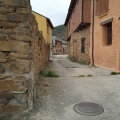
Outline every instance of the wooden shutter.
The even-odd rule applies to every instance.
[[[103,10],[108,11],[109,0],[104,0],[105,8],[105,9]]]
[[[101,15],[106,12],[108,11],[109,0],[96,0],[96,15]]]

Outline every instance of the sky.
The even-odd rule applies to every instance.
[[[32,10],[49,18],[51,21],[54,27],[59,25],[64,24],[68,11],[68,10],[70,3],[71,0],[30,0],[31,2]]]

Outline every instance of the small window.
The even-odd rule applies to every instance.
[[[96,0],[96,15],[98,16],[103,14],[107,12],[108,10],[109,0]]]
[[[81,53],[85,53],[85,38],[82,38],[81,41]]]

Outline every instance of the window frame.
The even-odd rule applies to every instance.
[[[85,53],[85,38],[81,38],[81,53]]]
[[[107,45],[111,45],[112,43],[112,22],[111,22],[107,24],[106,23],[107,31],[107,39],[106,37],[107,41]]]
[[[112,26],[113,18],[111,18],[109,19],[104,21],[99,24],[102,26],[102,37],[103,45],[106,45],[104,46],[108,45],[112,45],[112,28],[113,24]]]

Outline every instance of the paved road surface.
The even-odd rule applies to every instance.
[[[111,71],[109,70],[104,69],[85,65],[82,65],[78,63],[72,62],[68,60],[66,55],[61,55],[57,56],[53,56],[51,69],[55,70],[60,76],[59,78],[53,78],[48,81],[49,86],[48,89],[49,95],[44,99],[44,103],[37,114],[30,119],[33,120],[120,120],[120,75],[110,75]],[[77,103],[79,103],[80,102],[91,102],[96,103],[104,107],[104,113],[100,115],[96,116],[87,116],[81,115],[77,113],[73,110],[73,106]],[[92,77],[87,77],[87,75],[92,75]],[[84,75],[86,77],[78,77]]]

